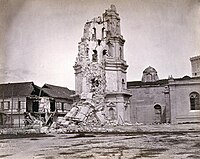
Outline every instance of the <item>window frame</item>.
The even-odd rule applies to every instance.
[[[3,110],[10,110],[11,108],[10,101],[4,101],[3,104]]]
[[[192,111],[196,111],[196,110],[200,111],[200,96],[198,92],[191,92],[189,96],[190,100],[190,110]]]

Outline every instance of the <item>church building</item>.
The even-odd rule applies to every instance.
[[[173,78],[172,76],[167,79],[163,79],[159,80],[157,73],[155,69],[150,66],[143,71],[142,81],[133,81],[127,83],[129,89],[132,93],[132,97],[130,98],[131,108],[131,123],[142,123],[146,124],[161,123],[170,123],[174,124],[181,123],[195,123],[200,122],[200,76],[193,76],[194,77],[185,76],[182,78]],[[191,65],[196,67],[196,66],[191,59]],[[192,67],[192,70],[196,70],[196,69]],[[196,73],[192,72],[193,75]],[[197,57],[200,59],[200,56]]]
[[[78,45],[78,53],[74,67],[75,73],[75,93],[74,98],[77,103],[84,101],[91,101],[92,105],[94,105],[96,111],[99,111],[99,118],[103,117],[110,121],[116,121],[120,124],[124,124],[129,123],[133,124],[138,123],[148,124],[165,123],[170,123],[174,124],[179,123],[189,123],[200,122],[200,56],[191,58],[192,72],[192,77],[186,76],[182,78],[173,78],[172,76],[167,79],[159,79],[156,69],[150,66],[143,71],[142,81],[137,81],[127,82],[126,75],[128,66],[124,58],[124,45],[125,41],[121,33],[120,24],[120,18],[115,6],[111,4],[111,7],[104,12],[102,16],[96,17],[85,23],[83,35]]]

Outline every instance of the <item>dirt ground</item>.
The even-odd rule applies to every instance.
[[[27,138],[7,139],[0,139],[0,158],[11,159],[58,159],[82,158],[101,159],[139,159],[143,158],[148,159],[148,158],[171,159],[181,159],[200,158],[200,133],[199,129],[188,127],[185,125],[176,130],[171,126],[156,126],[152,127],[147,130],[147,127],[137,127],[138,131],[129,131],[134,129],[130,127],[127,132],[115,133],[114,132],[108,133],[87,133],[79,135],[75,134],[53,134],[53,137],[31,137]]]

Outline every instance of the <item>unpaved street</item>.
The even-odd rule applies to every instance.
[[[9,158],[18,159],[54,159],[58,158],[62,159],[79,158],[99,158],[103,159],[110,158],[122,159],[128,158],[132,159],[141,158],[153,158],[168,159],[175,158],[179,159],[190,158],[200,158],[200,132],[175,132],[171,133],[167,132],[157,133],[139,133],[117,134],[85,134],[85,136],[77,136],[74,134],[56,134],[55,137],[30,138],[12,139],[4,139],[0,140],[0,158],[11,159]]]

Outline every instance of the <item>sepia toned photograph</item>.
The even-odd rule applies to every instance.
[[[0,0],[0,159],[146,159],[200,159],[200,0],[55,0]]]

